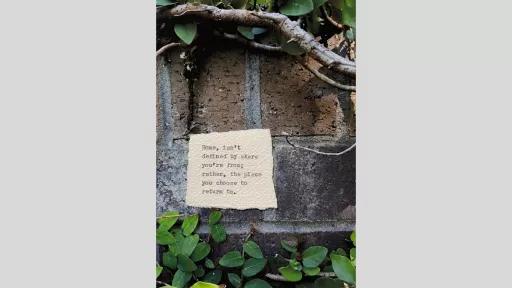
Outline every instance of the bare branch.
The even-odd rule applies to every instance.
[[[323,81],[337,88],[344,90],[352,91],[356,91],[356,87],[355,86],[347,85],[342,84],[328,77],[324,74],[320,72],[316,69],[304,59],[300,58],[302,57],[297,57],[299,63],[301,64],[307,69],[311,72],[317,77]]]
[[[235,34],[223,33],[218,33],[218,35],[222,37],[230,40],[234,40],[249,47],[261,50],[272,52],[285,52],[278,46],[272,46],[256,42],[257,41],[251,41],[247,39]]]
[[[301,28],[297,22],[291,20],[283,14],[257,11],[251,11],[239,9],[222,9],[212,6],[201,4],[183,4],[162,12],[162,16],[166,17],[175,18],[180,16],[212,21],[221,22],[233,23],[246,26],[255,26],[271,28],[282,35],[289,39],[294,39],[301,48],[308,52],[310,56],[322,64],[322,65],[339,72],[354,76],[356,71],[355,62],[349,60],[331,51],[315,40],[313,36]]]
[[[321,7],[321,8],[324,15],[327,20],[334,26],[339,29],[344,29],[344,25],[341,24],[334,20],[327,12],[324,6]]]
[[[159,49],[158,49],[156,53],[156,57],[160,56],[162,54],[166,51],[171,48],[183,46],[185,46],[185,44],[181,43],[176,43],[172,42],[174,43],[170,43],[163,46]]]
[[[316,153],[317,154],[331,156],[339,156],[344,154],[350,151],[354,148],[356,147],[356,143],[354,143],[349,147],[340,152],[325,152],[319,151],[306,147],[301,146],[294,144],[289,141],[288,136],[285,137],[285,138],[288,144],[295,148],[297,148],[312,152]]]

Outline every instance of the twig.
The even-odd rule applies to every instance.
[[[303,59],[302,58],[298,56],[297,58],[299,63],[301,64],[307,69],[311,72],[317,77],[323,81],[337,88],[344,90],[352,91],[356,91],[356,87],[355,86],[347,85],[342,84],[328,77],[324,74],[320,72],[308,63],[307,60]]]
[[[289,141],[288,136],[285,137],[285,138],[288,144],[294,147],[295,148],[297,148],[305,150],[316,153],[322,155],[335,156],[339,156],[344,154],[356,147],[356,143],[352,144],[351,146],[344,150],[340,152],[325,152],[319,151],[309,148],[301,146],[294,144]]]
[[[249,47],[261,50],[272,52],[285,52],[278,46],[272,46],[256,42],[257,41],[251,41],[236,34],[222,33],[219,32],[218,35],[222,37],[227,39],[236,41]]]
[[[186,17],[191,17],[196,20],[201,19],[210,21],[234,23],[239,25],[264,27],[273,28],[276,32],[289,39],[294,38],[299,46],[311,55],[312,57],[323,65],[338,72],[354,76],[356,71],[355,62],[344,58],[330,50],[315,40],[313,36],[301,28],[299,24],[295,21],[290,20],[287,16],[279,13],[275,13],[250,11],[242,9],[222,9],[212,6],[201,4],[197,5],[189,4],[183,4],[168,10],[162,11],[161,16],[172,18],[179,17],[187,13]]]
[[[172,42],[174,43],[170,43],[163,46],[159,49],[158,49],[156,53],[156,57],[158,57],[166,51],[171,48],[183,46],[185,46],[186,45],[182,43],[178,43]]]
[[[324,6],[321,7],[321,8],[324,15],[327,20],[334,26],[339,29],[344,29],[344,25],[341,24],[336,21],[329,15],[328,14]]]
[[[289,282],[291,282],[282,276],[277,274],[267,273],[265,275],[266,278],[276,281]],[[333,272],[321,272],[315,276],[326,277],[334,277],[337,275]]]

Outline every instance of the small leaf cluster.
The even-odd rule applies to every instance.
[[[313,246],[309,247],[302,252],[298,252],[297,244],[291,241],[281,241],[281,245],[284,250],[290,253],[290,259],[288,259],[288,265],[278,269],[280,274],[289,282],[298,282],[307,276],[321,276],[314,281],[315,288],[343,287],[339,285],[345,283],[351,285],[355,285],[356,280],[355,275],[356,260],[355,235],[355,231],[349,236],[354,247],[350,249],[349,256],[343,249],[339,248],[329,253],[327,248],[322,246]],[[337,280],[326,276],[330,272],[334,272],[337,277]]]
[[[176,211],[170,211],[160,216],[157,220],[158,226],[156,232],[156,243],[166,248],[162,255],[162,265],[157,262],[156,271],[157,280],[164,273],[171,277],[172,281],[172,286],[168,284],[162,287],[184,288],[188,286],[192,279],[196,282],[190,287],[195,288],[218,288],[222,275],[222,271],[218,269],[212,260],[208,258],[212,250],[209,240],[212,239],[216,244],[225,241],[226,237],[225,228],[219,222],[222,217],[221,211],[214,211],[210,214],[209,221],[210,233],[206,239],[200,239],[200,236],[195,232],[199,223],[199,215],[195,214],[183,217]],[[177,225],[179,221],[182,225]]]

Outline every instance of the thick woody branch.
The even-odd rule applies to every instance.
[[[255,41],[251,41],[238,35],[231,34],[227,33],[220,33],[220,32],[215,34],[226,39],[233,40],[238,42],[248,47],[260,50],[272,52],[284,52],[281,47],[272,46],[264,44],[259,43]],[[307,62],[307,60],[297,56],[298,62],[311,72],[317,77],[328,84],[340,89],[345,90],[352,91],[356,91],[356,86],[345,85],[337,82],[328,77],[324,74],[320,72]]]
[[[297,22],[290,20],[287,16],[277,13],[260,12],[237,9],[220,9],[216,7],[202,4],[183,4],[168,10],[162,11],[160,15],[164,17],[174,18],[179,17],[189,17],[198,20],[232,23],[239,25],[265,27],[273,29],[288,39],[294,41],[312,57],[323,65],[335,71],[354,76],[356,71],[355,63],[331,51],[315,40],[313,36],[301,28]]]

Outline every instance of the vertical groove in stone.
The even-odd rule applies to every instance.
[[[157,138],[160,145],[167,145],[171,142],[173,129],[172,105],[171,84],[170,74],[171,74],[170,68],[170,64],[165,61],[164,57],[159,57],[159,59],[157,62],[157,109],[158,117]]]
[[[246,63],[245,67],[246,71],[244,103],[245,103],[245,117],[246,125],[247,129],[262,128],[261,109],[260,86],[260,68],[259,55],[251,53],[248,51],[246,51]]]

